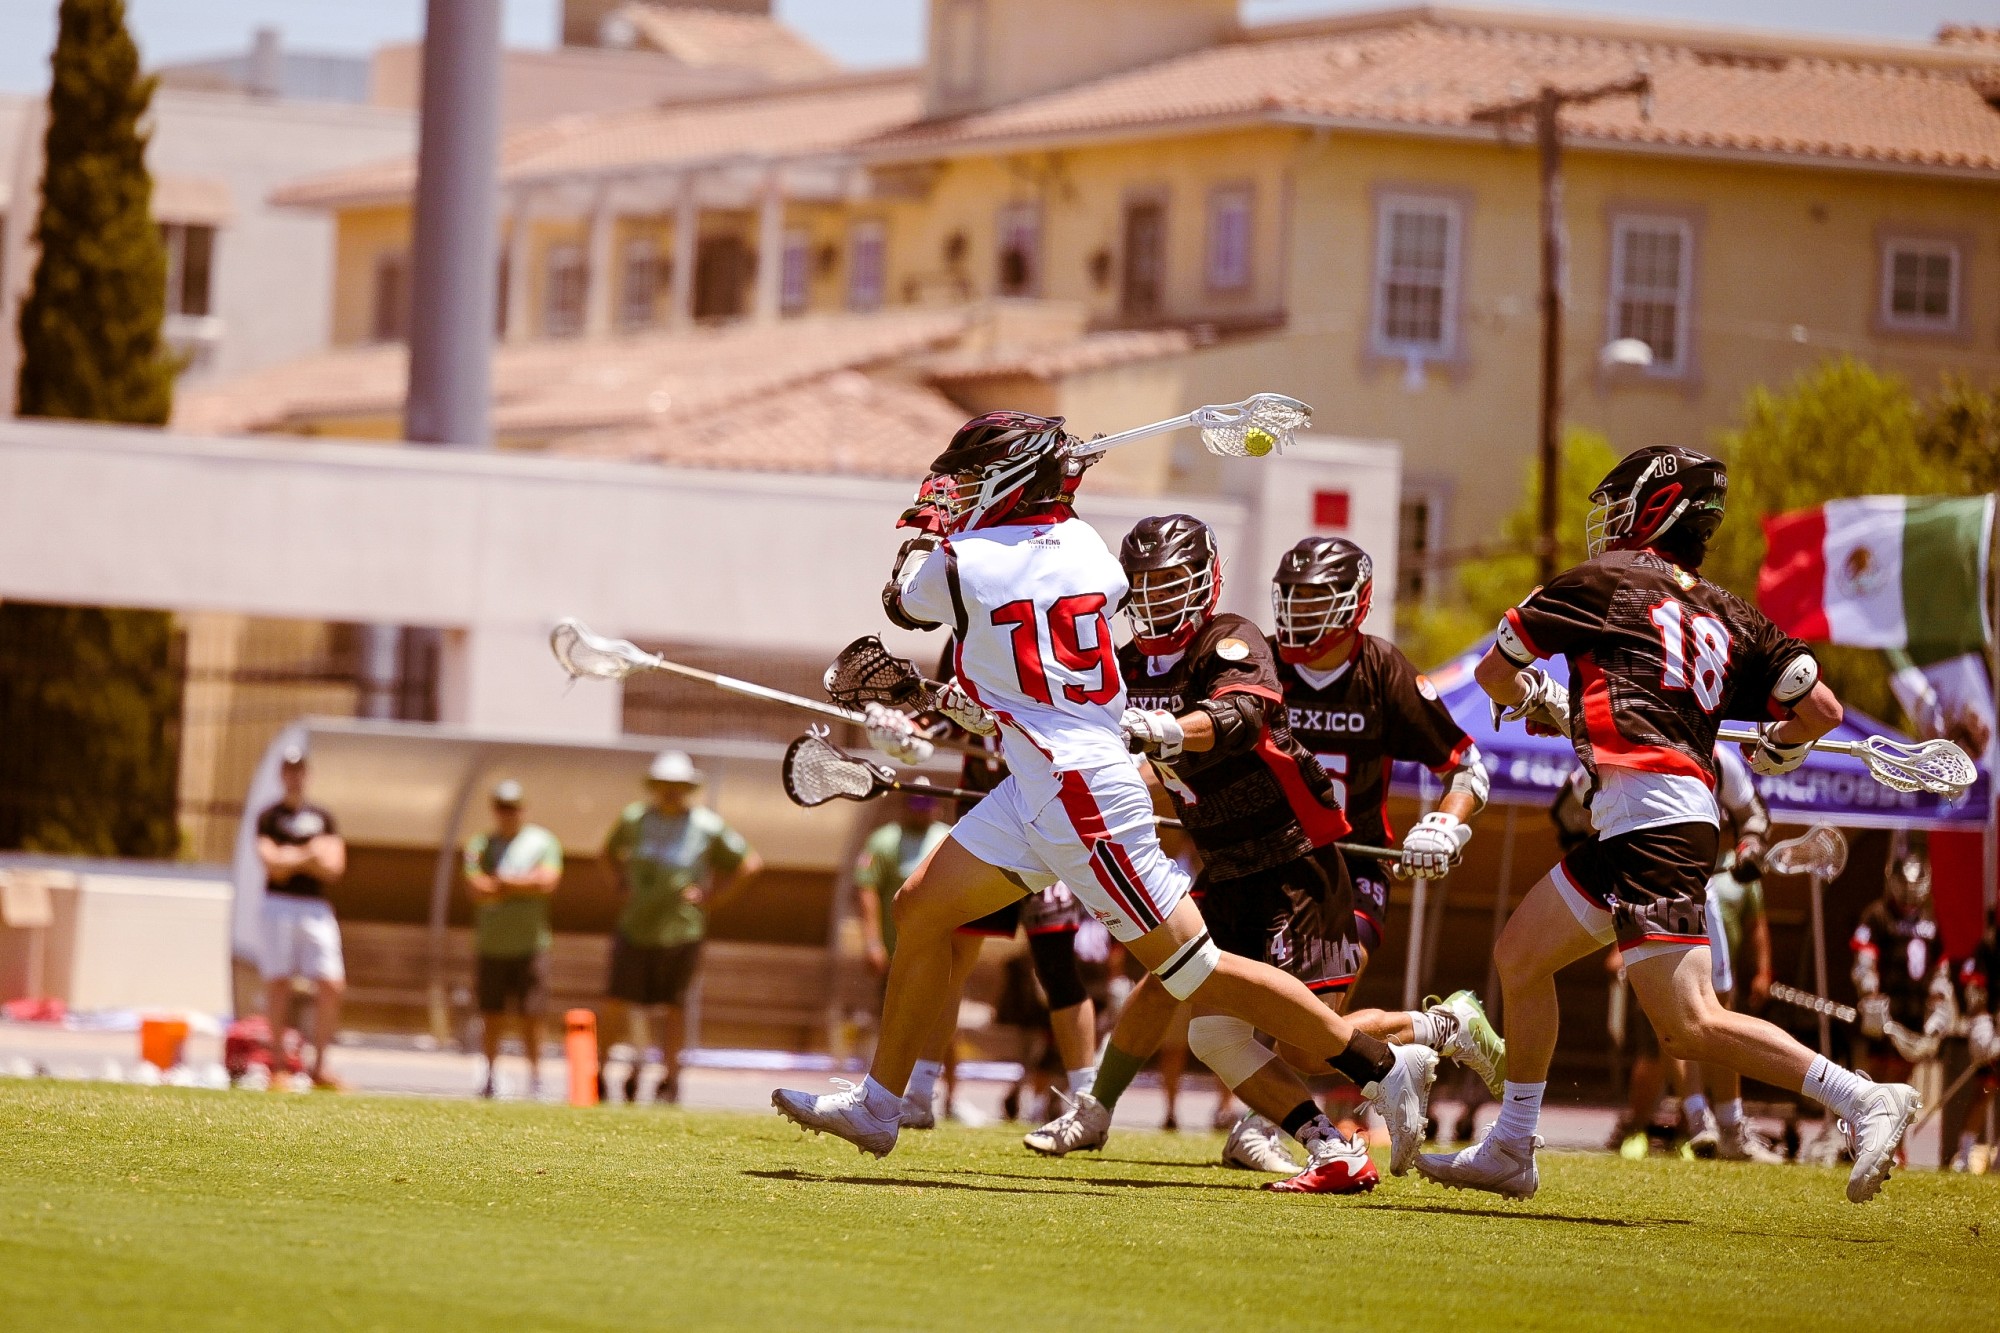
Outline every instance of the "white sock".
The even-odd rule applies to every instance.
[[[1424,1011],[1410,1011],[1409,1016],[1412,1022],[1414,1043],[1440,1051],[1450,1034],[1451,1021],[1445,1017]]]
[[[1716,1105],[1715,1114],[1719,1125],[1726,1128],[1734,1127],[1744,1120],[1744,1105],[1742,1099],[1738,1097]]]
[[[906,1097],[919,1103],[928,1102],[933,1096],[936,1083],[944,1071],[944,1065],[939,1061],[919,1060],[914,1062],[906,1088]]]
[[[1074,1097],[1090,1090],[1094,1083],[1096,1072],[1095,1066],[1088,1066],[1083,1068],[1070,1070],[1067,1074],[1068,1090],[1071,1096]]]
[[[864,1079],[863,1090],[864,1104],[867,1110],[879,1120],[896,1120],[900,1115],[902,1100],[870,1075]]]
[[[1508,1080],[1504,1085],[1504,1094],[1499,1115],[1489,1136],[1513,1144],[1525,1144],[1532,1140],[1538,1124],[1540,1108],[1546,1088],[1546,1081],[1535,1083],[1518,1083]]]
[[[1698,1128],[1702,1121],[1703,1115],[1709,1108],[1709,1103],[1704,1093],[1696,1093],[1683,1099],[1682,1108],[1683,1117],[1687,1124]]]
[[[1871,1082],[1862,1076],[1834,1064],[1823,1056],[1817,1056],[1805,1077],[1802,1091],[1805,1096],[1817,1101],[1843,1119],[1853,1120],[1857,1102]]]

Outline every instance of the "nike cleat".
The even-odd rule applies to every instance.
[[[1364,1142],[1334,1133],[1315,1135],[1308,1129],[1309,1164],[1304,1170],[1289,1178],[1268,1183],[1263,1188],[1270,1191],[1318,1194],[1351,1194],[1371,1192],[1381,1179]]]
[[[1107,1142],[1112,1114],[1088,1092],[1080,1093],[1062,1115],[1024,1136],[1024,1145],[1034,1152],[1047,1156],[1060,1157],[1074,1151],[1102,1149]]]
[[[1855,1161],[1846,1190],[1849,1201],[1858,1204],[1872,1200],[1889,1176],[1902,1138],[1922,1105],[1916,1089],[1904,1084],[1882,1084],[1869,1087],[1859,1100],[1857,1114],[1847,1133]]]
[[[1407,1173],[1423,1141],[1427,1126],[1427,1099],[1436,1075],[1439,1053],[1420,1045],[1403,1045],[1390,1048],[1394,1063],[1390,1072],[1382,1078],[1369,1102],[1382,1117],[1389,1132],[1391,1149],[1390,1172],[1397,1177]]]
[[[928,1098],[921,1099],[906,1095],[902,1101],[900,1113],[900,1126],[905,1129],[920,1130],[934,1129],[936,1124],[934,1101]]]
[[[1452,1031],[1440,1053],[1473,1072],[1496,1100],[1503,1098],[1507,1069],[1505,1040],[1492,1028],[1479,997],[1469,990],[1461,990],[1427,1006],[1428,1012],[1451,1019]]]
[[[1691,1156],[1702,1159],[1714,1159],[1720,1156],[1721,1129],[1712,1112],[1705,1110],[1695,1125],[1684,1146]]]
[[[889,1115],[879,1114],[868,1105],[867,1086],[836,1078],[832,1081],[844,1090],[820,1096],[781,1088],[772,1094],[772,1104],[783,1117],[814,1133],[829,1133],[857,1146],[860,1151],[882,1158],[896,1146],[902,1100],[897,1098]]]
[[[1787,1160],[1784,1154],[1769,1144],[1746,1118],[1730,1126],[1718,1126],[1716,1156],[1718,1160],[1752,1162],[1762,1164],[1783,1164]]]
[[[1533,1197],[1540,1185],[1535,1155],[1543,1141],[1538,1135],[1524,1145],[1503,1141],[1491,1134],[1477,1145],[1454,1154],[1428,1154],[1417,1159],[1417,1169],[1424,1177],[1447,1187],[1487,1191],[1512,1199],[1525,1200]]]
[[[1294,1176],[1303,1170],[1286,1150],[1281,1131],[1266,1118],[1255,1114],[1246,1114],[1232,1125],[1222,1150],[1222,1163],[1228,1167]]]

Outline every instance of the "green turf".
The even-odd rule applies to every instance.
[[[1850,1207],[1836,1172],[1546,1153],[1541,1196],[1523,1206],[1396,1179],[1361,1200],[1274,1196],[1251,1189],[1258,1179],[1212,1165],[1214,1136],[1120,1133],[1107,1155],[1048,1162],[1025,1154],[1012,1130],[918,1133],[882,1164],[765,1116],[162,1090],[0,1081],[0,1328],[426,1328],[875,1327],[1271,1329],[1567,1327],[1993,1329],[1993,1284],[2000,1271],[2000,1180],[1900,1174],[1874,1205]]]

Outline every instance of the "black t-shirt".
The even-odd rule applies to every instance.
[[[1593,775],[1603,766],[1698,777],[1712,789],[1716,782],[1713,753],[1717,729],[1724,718],[1765,721],[1782,714],[1769,696],[1785,667],[1809,650],[1742,600],[1651,551],[1613,551],[1571,568],[1506,614],[1523,644],[1537,656],[1569,659],[1572,736],[1580,759]]]
[[[1334,782],[1358,843],[1389,847],[1393,838],[1386,810],[1391,766],[1397,760],[1421,763],[1440,773],[1450,769],[1472,750],[1472,743],[1438,698],[1437,692],[1398,649],[1379,637],[1363,634],[1347,664],[1323,688],[1310,684],[1293,664],[1277,663],[1291,734],[1314,755]]]
[[[283,846],[303,846],[317,836],[338,833],[333,816],[325,809],[309,803],[293,808],[281,802],[268,807],[259,817],[257,823],[258,834]],[[267,880],[267,892],[304,897],[324,897],[324,888],[320,881],[309,874],[299,871],[283,881],[272,879]]]
[[[1347,835],[1349,828],[1327,775],[1292,735],[1286,721],[1274,657],[1256,626],[1241,616],[1225,613],[1213,616],[1174,663],[1156,674],[1149,668],[1156,663],[1130,643],[1118,651],[1119,664],[1131,707],[1184,715],[1205,700],[1246,693],[1260,702],[1263,724],[1253,744],[1228,751],[1188,752],[1159,768],[1177,812],[1202,858],[1206,878],[1217,881],[1239,878],[1294,860]]]
[[[1903,914],[1887,900],[1879,898],[1865,908],[1851,941],[1855,952],[1873,950],[1882,994],[1890,1000],[1891,1017],[1914,1031],[1921,1031],[1928,1011],[1930,983],[1943,958],[1936,922],[1928,906],[1912,916]]]

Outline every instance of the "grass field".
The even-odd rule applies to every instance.
[[[1106,1156],[1044,1162],[1022,1151],[1014,1131],[949,1129],[913,1136],[882,1164],[763,1116],[620,1108],[592,1110],[357,1097],[256,1095],[0,1081],[0,1328],[872,1328],[1370,1328],[1619,1327],[1993,1329],[2000,1270],[2000,1181],[1899,1174],[1874,1205],[1848,1206],[1835,1171],[1545,1154],[1541,1196],[1521,1206],[1398,1179],[1360,1200],[1273,1196],[1252,1189],[1259,1179],[1211,1165],[1215,1136],[1120,1133]]]

